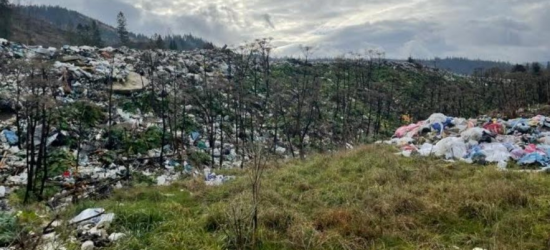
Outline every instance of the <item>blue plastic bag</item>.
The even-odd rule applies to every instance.
[[[545,166],[549,165],[550,161],[550,159],[546,156],[538,152],[533,152],[522,157],[518,162],[519,165],[528,165],[532,164],[537,163],[543,166]]]
[[[201,133],[194,131],[196,132],[192,132],[191,135],[192,140],[195,141],[199,138],[200,134]]]
[[[15,132],[8,130],[4,130],[3,132],[8,142],[11,146],[17,145],[19,139]]]

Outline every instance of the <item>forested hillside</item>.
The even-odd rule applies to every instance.
[[[106,44],[110,45],[119,44],[119,38],[115,28],[81,14],[81,13],[56,6],[43,6],[21,5],[15,7],[15,11],[19,13],[22,17],[37,19],[45,21],[60,29],[68,32],[72,32],[74,37],[67,37],[71,40],[76,40],[77,27],[79,24],[83,26],[91,26],[93,21],[96,21],[103,40]],[[136,42],[147,42],[148,38],[141,35],[139,36],[133,33],[129,33],[130,37]]]
[[[474,60],[466,58],[454,57],[449,57],[445,58],[437,58],[430,60],[414,60],[425,66],[445,70],[459,74],[466,75],[472,75],[477,71],[481,71],[488,70],[496,68],[506,71],[512,69],[513,65],[507,62],[501,62],[485,60]]]
[[[11,38],[10,40],[30,45],[36,45],[53,46],[58,47],[64,45],[91,45],[88,39],[83,39],[87,32],[92,32],[93,28],[97,27],[101,37],[101,44],[97,45],[108,46],[120,46],[121,42],[116,28],[97,20],[95,20],[78,12],[57,6],[17,5],[11,5],[9,19],[4,26],[9,26],[10,36],[5,38]],[[162,43],[158,43],[159,34],[150,37],[140,34],[129,32],[130,43],[129,46],[136,48],[153,48],[160,47],[168,49],[181,50],[189,50],[206,47],[212,47],[212,44],[202,39],[189,34],[183,35],[177,35],[161,36]],[[7,14],[3,19],[8,18]]]

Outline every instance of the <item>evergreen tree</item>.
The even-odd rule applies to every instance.
[[[171,50],[178,50],[178,47],[174,39],[172,38],[170,39],[169,48]]]
[[[127,22],[123,12],[119,12],[117,19],[118,24],[117,31],[122,45],[127,46],[129,45],[129,34],[126,27],[127,26]]]
[[[8,0],[0,0],[0,38],[4,38],[8,39],[10,36],[11,30],[11,26],[12,10]]]
[[[517,64],[513,66],[512,71],[513,73],[518,72],[527,72],[527,67],[523,65],[519,64]]]
[[[538,62],[534,62],[533,64],[532,62],[531,69],[532,73],[536,75],[540,75],[542,70],[542,66]]]
[[[155,46],[157,49],[164,49],[165,45],[164,47],[164,42],[161,35],[157,35],[156,37]]]
[[[93,45],[99,47],[103,47],[104,45],[101,37],[101,33],[98,26],[96,21],[93,21],[92,23],[90,33],[91,31],[91,40]]]
[[[78,24],[76,28],[77,34],[77,40],[80,45],[92,45],[91,42],[92,44],[90,33],[90,26],[81,24]]]

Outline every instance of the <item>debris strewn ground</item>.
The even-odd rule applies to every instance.
[[[450,117],[440,113],[432,114],[427,120],[403,126],[397,129],[392,139],[384,143],[398,145],[402,150],[401,154],[408,157],[415,154],[426,156],[432,155],[450,160],[458,160],[470,163],[495,163],[501,168],[505,169],[511,162],[524,167],[533,166],[536,170],[544,171],[550,168],[550,117],[539,115],[528,118],[519,118],[506,120],[487,117],[483,117],[476,119],[470,119]]]

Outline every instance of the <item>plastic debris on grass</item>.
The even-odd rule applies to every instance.
[[[507,120],[484,117],[477,119],[470,119],[451,117],[440,113],[433,114],[426,120],[402,126],[396,130],[392,138],[384,143],[400,146],[402,155],[408,157],[415,155],[440,157],[449,160],[458,160],[470,163],[477,163],[481,164],[494,163],[501,168],[506,168],[512,160],[524,167],[530,166],[540,170],[546,170],[550,168],[550,118],[540,115],[530,118],[520,118]]]

